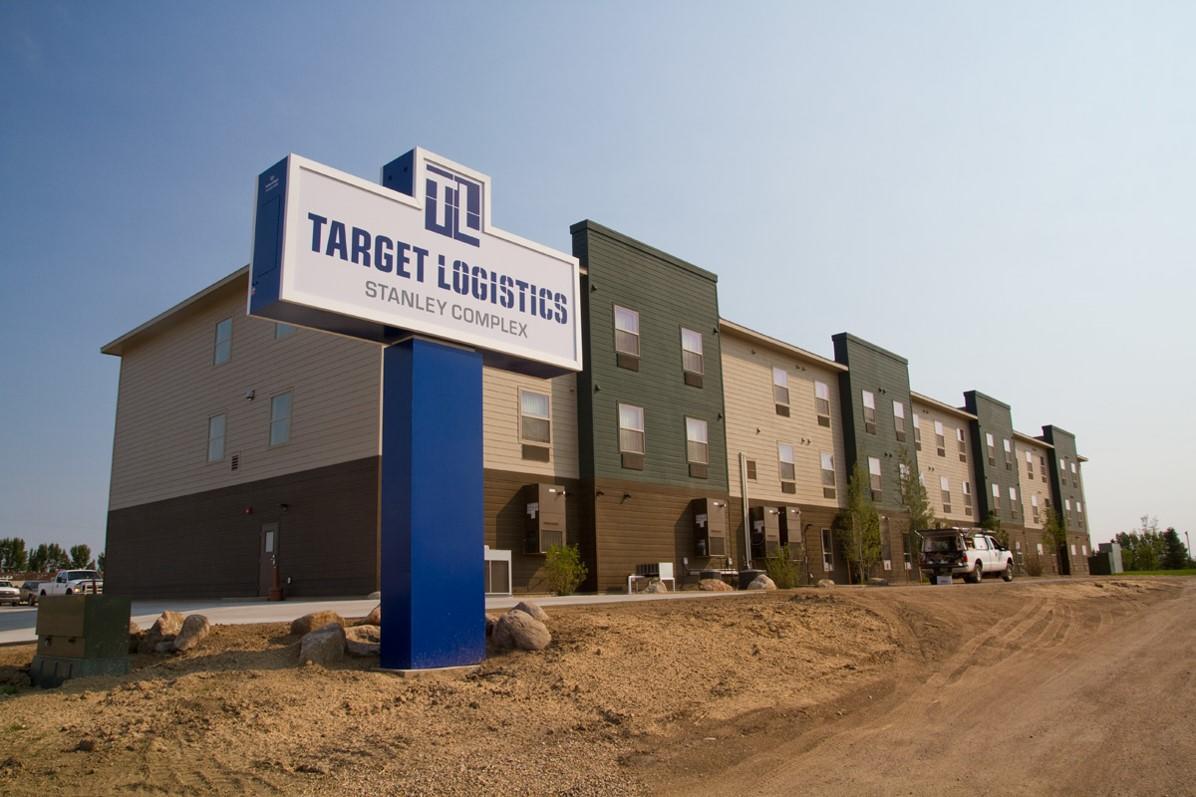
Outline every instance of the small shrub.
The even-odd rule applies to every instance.
[[[1037,577],[1041,576],[1043,572],[1043,568],[1041,560],[1037,556],[1027,557],[1025,564],[1025,570],[1027,575],[1033,577]]]
[[[588,572],[587,566],[581,561],[579,547],[575,545],[550,546],[546,554],[546,560],[545,564],[546,576],[550,589],[558,595],[568,595],[573,594],[584,580]]]
[[[775,552],[767,556],[765,562],[765,567],[767,574],[775,583],[779,589],[789,589],[797,586],[798,574],[796,564],[790,560],[789,552],[787,546],[778,546]]]

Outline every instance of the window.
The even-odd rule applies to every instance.
[[[824,498],[830,498],[832,499],[836,497],[836,487],[834,467],[833,454],[826,452],[820,452],[820,458],[821,480]]]
[[[1039,504],[1037,495],[1032,495],[1031,500],[1032,518],[1034,522],[1039,522]]]
[[[876,419],[875,398],[873,393],[866,390],[862,392],[863,412],[865,431],[872,434],[876,434]]]
[[[1074,543],[1070,545],[1070,551],[1072,556],[1076,556],[1076,546]]]
[[[956,427],[956,433],[959,461],[967,463],[967,452],[964,429],[961,427]]]
[[[912,418],[915,446],[916,451],[921,451],[921,442],[920,417],[918,413],[914,412]]]
[[[820,381],[815,381],[815,406],[818,425],[830,428],[830,406],[829,385]]]
[[[1043,546],[1041,543],[1037,543],[1036,546],[1038,556],[1042,556],[1044,552]]]
[[[1030,480],[1034,480],[1034,467],[1033,456],[1031,452],[1027,451],[1025,455],[1027,475]]]
[[[782,491],[788,493],[795,492],[795,471],[794,448],[791,444],[778,443],[778,453],[779,469]]]
[[[1086,557],[1088,554],[1088,550],[1086,544],[1082,544],[1081,547],[1081,551],[1082,555]]]
[[[988,464],[991,466],[995,466],[995,443],[993,435],[990,433],[986,433],[986,443]]]
[[[944,513],[948,514],[952,512],[951,504],[950,485],[948,477],[940,476],[940,483],[941,496]]]
[[[703,340],[701,333],[685,328],[681,328],[681,338],[683,377],[686,384],[701,388],[704,371]]]
[[[1077,465],[1075,461],[1074,460],[1070,462],[1070,467],[1072,474],[1076,474],[1077,472]]]
[[[281,322],[276,322],[274,326],[274,339],[277,340],[283,339],[291,336],[297,331],[297,327]]]
[[[904,442],[906,438],[905,427],[905,411],[904,406],[901,402],[895,401],[893,403],[894,423],[897,442]]]
[[[520,411],[520,423],[519,432],[523,459],[548,462],[550,458],[551,428],[550,395],[522,389],[519,391]]]
[[[971,516],[973,506],[970,482],[966,481],[962,481],[962,489],[964,508],[964,514],[967,516]]]
[[[621,454],[622,466],[626,468],[643,470],[645,451],[644,410],[640,407],[627,404],[619,403],[618,408],[619,435],[619,449]]]
[[[868,466],[870,478],[870,485],[873,500],[879,500],[881,496],[882,486],[880,461],[878,458],[868,457]]]
[[[1046,483],[1048,479],[1047,472],[1047,465],[1045,456],[1040,456],[1039,461],[1040,459],[1041,482]]]
[[[209,417],[208,430],[207,462],[218,462],[224,459],[225,440],[226,418],[224,414]]]
[[[293,395],[290,391],[271,397],[271,414],[269,436],[269,445],[274,446],[289,443],[293,399]]]
[[[1077,514],[1082,514],[1083,512],[1083,507],[1082,502],[1081,502],[1077,500],[1076,504],[1076,508]]]
[[[757,480],[757,464],[755,460],[746,460],[746,464],[747,478],[750,480]]]
[[[999,485],[995,483],[991,485],[992,489],[993,503],[993,511],[999,511],[1000,507],[1000,501],[1001,499]]]
[[[1011,485],[1008,490],[1010,505],[1010,511],[1013,515],[1017,514],[1018,501],[1017,488]]]
[[[910,471],[908,466],[904,463],[898,463],[899,475],[899,479],[905,480],[909,478]],[[920,475],[919,475],[921,480],[921,473]]]
[[[936,439],[936,452],[938,456],[945,457],[945,440],[944,427],[941,421],[934,421],[934,428]]]
[[[708,430],[708,421],[687,417],[685,419],[688,463],[690,476],[698,478],[706,478],[709,461]]]
[[[627,368],[631,370],[638,370],[640,353],[640,328],[638,312],[616,305],[614,309],[615,343],[616,361],[618,366]]]
[[[773,387],[773,396],[776,414],[786,417],[790,416],[789,401],[788,374],[784,369],[775,367],[772,369]]]
[[[219,365],[228,362],[231,356],[232,318],[227,318],[217,322],[215,330],[215,338],[213,358],[213,365]]]
[[[1003,439],[1003,444],[1005,460],[1005,465],[1007,470],[1012,470],[1014,460],[1011,443],[1010,439]]]
[[[821,528],[821,542],[823,565],[824,572],[832,572],[834,567],[833,550],[833,540],[830,528]]]

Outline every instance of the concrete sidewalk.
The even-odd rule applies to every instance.
[[[359,598],[304,599],[300,598],[277,602],[250,599],[240,600],[212,600],[134,601],[132,605],[132,619],[145,629],[166,609],[186,614],[203,613],[213,624],[242,624],[288,622],[307,613],[322,610],[332,610],[345,617],[362,617],[380,602],[376,599]],[[486,599],[486,610],[501,610],[513,607],[522,600],[529,600],[544,606],[617,604],[626,602],[709,598],[751,594],[747,591],[727,592],[684,591],[676,593],[623,595],[615,594],[556,596],[541,595],[491,596]],[[36,607],[0,608],[0,645],[35,641]]]

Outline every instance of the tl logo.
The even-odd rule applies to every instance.
[[[427,163],[426,168],[425,195],[425,228],[473,246],[480,246],[479,237],[481,230],[482,184],[476,181],[454,173],[440,166]]]

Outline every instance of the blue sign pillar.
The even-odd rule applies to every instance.
[[[425,669],[480,663],[485,656],[483,494],[482,355],[477,352],[420,338],[411,338],[384,349],[381,502],[381,667],[391,669]]]

